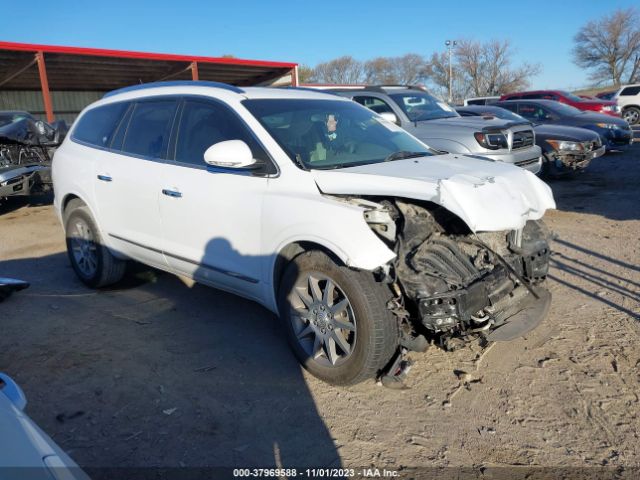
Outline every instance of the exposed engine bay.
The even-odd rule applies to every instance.
[[[522,230],[472,233],[466,224],[442,207],[430,203],[411,200],[374,198],[376,199],[351,199],[366,208],[365,218],[369,225],[397,255],[395,260],[381,276],[390,285],[396,297],[388,307],[400,320],[402,335],[401,344],[411,350],[423,350],[430,341],[449,349],[453,348],[463,339],[481,335],[491,340],[511,340],[531,330],[546,316],[550,301],[550,294],[542,286],[548,272],[550,232],[540,220],[529,220]]]
[[[54,127],[42,121],[38,121],[27,112],[0,112],[0,199],[11,196],[24,195],[50,190],[52,186],[50,170],[53,153],[62,140],[61,130],[59,126]]]

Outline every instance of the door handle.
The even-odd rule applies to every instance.
[[[111,182],[112,181],[112,177],[111,176],[103,175],[97,175],[98,180],[99,180],[107,182]]]
[[[171,197],[177,198],[181,198],[182,197],[182,193],[181,192],[165,189],[163,189],[162,192],[165,195]]]

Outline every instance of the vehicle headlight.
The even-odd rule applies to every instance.
[[[473,135],[481,146],[487,149],[493,150],[497,150],[503,148],[508,148],[508,143],[506,135],[502,133],[489,133],[477,132]]]
[[[569,141],[553,140],[546,140],[546,142],[550,144],[555,150],[580,151],[584,150],[584,146],[582,143]]]
[[[596,126],[606,129],[615,130],[620,128],[617,124],[605,123],[597,123]]]
[[[615,109],[612,106],[606,105],[602,107],[602,110],[605,111],[611,111]]]

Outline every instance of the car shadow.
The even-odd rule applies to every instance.
[[[636,144],[624,153],[613,152],[593,160],[585,170],[571,175],[547,181],[552,190],[559,210],[600,215],[613,220],[635,220],[640,219],[640,191],[638,187],[640,183],[640,144]]]
[[[36,194],[29,196],[17,196],[5,198],[0,200],[0,215],[8,214],[23,207],[32,206],[39,206],[50,205],[53,201],[53,193],[44,193],[42,194]]]
[[[153,477],[160,470],[180,469],[191,477],[231,478],[231,471],[216,471],[220,467],[341,467],[340,456],[310,392],[301,368],[290,351],[276,316],[254,302],[153,270],[137,267],[131,272],[141,278],[127,278],[114,288],[96,291],[84,287],[75,277],[64,252],[53,255],[0,262],[0,274],[29,281],[32,286],[0,305],[0,371],[8,372],[24,389],[28,400],[27,413],[94,478],[132,477]]]

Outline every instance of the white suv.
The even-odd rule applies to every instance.
[[[635,125],[640,124],[640,84],[635,84],[631,85],[626,85],[620,88],[615,94],[611,100],[616,101],[622,112],[622,117],[631,125]]]
[[[548,233],[539,218],[555,205],[549,188],[530,172],[487,159],[438,154],[394,124],[346,98],[300,89],[240,88],[208,82],[171,82],[136,86],[112,92],[83,111],[53,159],[55,206],[65,229],[70,262],[79,278],[90,287],[100,287],[119,281],[129,258],[254,300],[281,316],[295,355],[312,374],[334,384],[351,384],[387,371],[408,349],[424,350],[430,341],[447,347],[481,334],[492,340],[511,339],[534,327],[546,314],[550,298],[543,286],[549,259]]]

